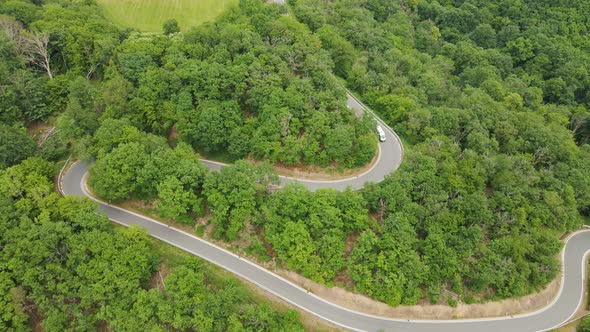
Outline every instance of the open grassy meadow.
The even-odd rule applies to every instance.
[[[231,5],[237,5],[239,0],[98,0],[97,2],[101,5],[105,12],[106,16],[116,24],[125,27],[135,28],[145,32],[161,32],[163,23],[167,20],[172,18],[176,19],[183,30],[200,24],[204,22],[213,20]]]

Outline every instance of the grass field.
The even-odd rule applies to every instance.
[[[185,30],[207,21],[212,21],[226,9],[230,6],[237,4],[239,0],[98,0],[98,2],[104,10],[106,16],[116,24],[125,28],[135,28],[144,32],[161,32],[163,23],[167,20],[173,18],[177,20],[182,30]]]

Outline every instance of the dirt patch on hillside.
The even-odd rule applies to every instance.
[[[32,137],[34,140],[38,140],[40,138],[46,133],[50,131],[55,128],[53,124],[54,121],[50,120],[46,122],[36,121],[29,124],[26,129],[28,135]]]
[[[162,291],[163,290],[165,289],[165,279],[171,272],[171,270],[164,264],[160,264],[160,266],[158,270],[154,273],[152,275],[150,279],[149,288],[151,289],[156,288]]]
[[[445,305],[422,303],[418,305],[393,307],[360,294],[354,293],[338,287],[330,288],[307,279],[294,272],[276,269],[276,273],[295,283],[326,300],[344,307],[369,314],[394,318],[415,319],[458,319],[509,316],[538,310],[550,304],[560,288],[561,275],[552,282],[541,292],[518,298],[479,304],[460,304],[455,308]]]
[[[273,166],[273,172],[281,176],[283,176],[305,180],[329,181],[346,179],[354,176],[358,176],[372,169],[379,159],[380,154],[380,150],[378,149],[373,159],[369,163],[362,167],[343,170],[338,170],[337,165],[331,165],[326,168],[322,168],[318,166],[308,165],[285,165],[278,163]],[[254,165],[261,165],[263,162],[249,158],[248,162]]]

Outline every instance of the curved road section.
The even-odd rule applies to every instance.
[[[381,181],[388,175],[398,169],[403,158],[403,147],[401,141],[395,132],[386,124],[380,119],[367,107],[354,97],[351,93],[347,92],[347,106],[359,116],[366,114],[374,117],[377,123],[383,128],[386,138],[385,142],[379,142],[379,148],[378,159],[372,167],[364,173],[344,179],[328,181],[297,179],[283,176],[279,176],[282,185],[291,182],[298,182],[304,185],[309,189],[313,191],[323,188],[333,188],[342,191],[349,187],[354,190],[361,189],[367,181],[376,183]],[[200,160],[210,169],[217,170],[227,164],[206,160]],[[377,134],[375,131],[375,140],[377,140]]]
[[[444,331],[462,332],[543,331],[555,328],[571,318],[581,304],[584,287],[583,282],[586,255],[590,250],[590,231],[577,232],[568,238],[562,252],[563,270],[562,285],[558,295],[550,305],[539,311],[519,316],[474,320],[429,321],[423,320],[404,320],[373,316],[346,309],[325,301],[277,275],[227,251],[187,233],[175,229],[149,218],[106,204],[89,195],[85,188],[86,166],[79,162],[73,165],[60,181],[60,187],[64,195],[88,197],[99,203],[99,208],[112,220],[125,226],[138,225],[146,229],[150,235],[200,257],[229,271],[249,281],[294,305],[319,317],[349,330],[362,331],[413,331],[417,332]]]

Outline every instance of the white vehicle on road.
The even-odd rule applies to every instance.
[[[377,130],[379,137],[379,141],[381,142],[385,142],[386,140],[385,132],[384,131],[381,126],[377,125]]]

